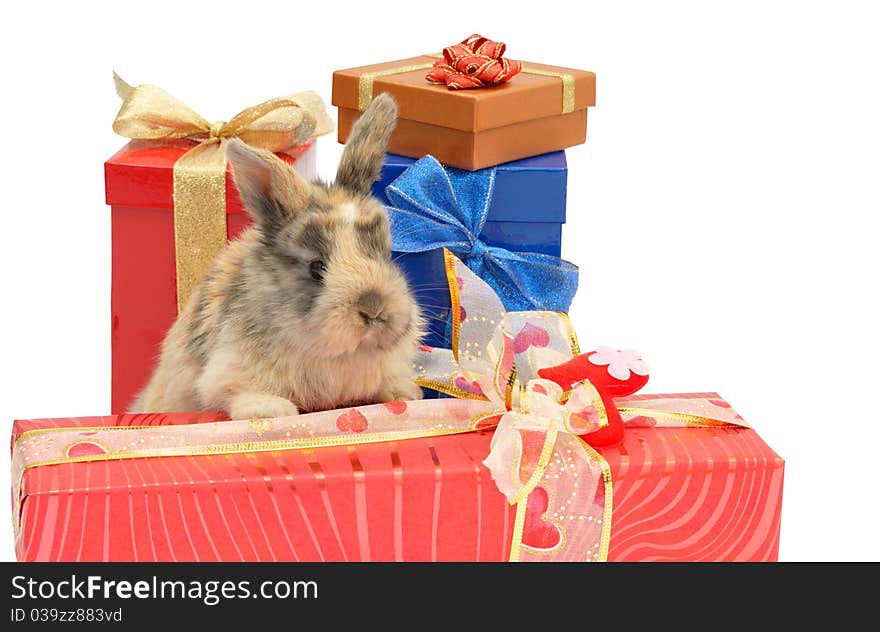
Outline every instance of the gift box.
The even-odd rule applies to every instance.
[[[111,408],[112,412],[124,412],[148,379],[166,333],[178,314],[173,203],[173,165],[194,144],[185,142],[159,145],[132,141],[105,162],[106,202],[111,209],[112,253],[111,298],[111,321],[112,381]],[[252,223],[250,217],[242,206],[230,172],[226,175],[225,239],[233,239]],[[286,156],[298,171],[309,178],[316,176],[316,153],[313,141]]]
[[[559,257],[561,252],[562,227],[565,221],[566,203],[567,168],[565,153],[560,151],[498,165],[494,170],[494,183],[481,231],[477,237],[487,245],[513,251],[523,251]],[[422,252],[394,252],[395,259],[417,292],[422,311],[427,317],[429,335],[424,342],[432,346],[448,346],[449,342],[446,332],[450,306],[442,251],[438,246]],[[373,186],[373,194],[385,204],[391,204],[386,194],[386,188],[415,163],[414,159],[389,153],[385,159],[380,178]]]
[[[567,167],[565,151],[558,151],[498,165],[495,170],[494,189],[481,235],[486,243],[511,250],[525,250],[560,257],[562,227],[566,219]],[[415,163],[416,159],[387,153],[380,178],[373,186],[372,193],[385,204],[389,203],[384,190]]]
[[[595,74],[588,71],[524,62],[520,72],[503,83],[475,89],[449,89],[447,85],[428,82],[426,76],[441,55],[424,55],[410,58],[336,71],[333,75],[332,104],[338,107],[338,141],[345,143],[354,123],[369,104],[373,96],[387,92],[398,102],[399,119],[389,145],[389,152],[416,158],[430,153],[447,165],[473,170],[559,150],[583,143],[586,137],[588,107],[595,105]]]
[[[130,434],[137,445],[139,428],[190,427],[221,419],[209,412],[16,421],[13,430],[14,453],[33,440],[55,437],[69,445],[61,462],[28,467],[13,485],[13,516],[18,525],[15,539],[16,557],[22,561],[508,561],[517,513],[499,491],[482,461],[491,450],[491,430],[397,441],[306,449],[281,449],[261,440],[257,425],[251,440],[228,452],[152,457],[101,459],[100,428],[115,428],[115,436]],[[746,428],[663,428],[644,425],[627,429],[622,445],[596,448],[610,467],[614,493],[607,561],[772,561],[777,560],[784,461],[753,430]],[[541,497],[527,520],[522,545],[536,551],[552,549],[566,526],[547,521],[547,529],[533,528],[542,515]],[[713,392],[686,395],[634,396],[629,404],[647,405],[660,399],[704,401],[729,412],[728,404]]]
[[[164,337],[190,293],[210,265],[218,249],[252,223],[249,215],[244,211],[223,154],[224,139],[235,136],[255,146],[270,149],[310,179],[316,175],[315,137],[333,128],[318,96],[311,92],[269,101],[244,111],[229,121],[211,124],[158,87],[147,85],[132,88],[117,77],[117,87],[124,100],[113,130],[132,140],[105,162],[106,203],[111,207],[112,253],[111,318],[112,380],[111,411],[125,412],[150,375]]]
[[[564,152],[554,153],[473,171],[444,166],[433,156],[425,156],[416,161],[391,155],[386,160],[380,180],[373,190],[385,203],[391,223],[392,248],[396,261],[406,273],[423,313],[427,327],[426,345],[447,348],[452,344],[452,307],[448,286],[448,269],[442,252],[449,249],[497,293],[508,310],[535,310],[568,311],[578,283],[578,266],[559,258],[560,238],[565,215],[565,187],[567,172]]]

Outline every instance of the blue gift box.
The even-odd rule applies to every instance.
[[[485,223],[478,239],[486,244],[516,252],[536,253],[558,257],[561,250],[562,225],[565,221],[567,173],[565,151],[559,151],[503,164],[496,167],[493,192]],[[406,275],[416,294],[428,323],[428,335],[424,342],[432,346],[449,347],[446,337],[450,305],[442,250],[438,249],[423,252],[395,253],[395,259]],[[387,153],[380,180],[373,187],[373,194],[384,203],[389,204],[385,189],[414,163],[414,159]]]

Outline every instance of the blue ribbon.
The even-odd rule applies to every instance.
[[[546,310],[567,312],[577,289],[579,269],[574,264],[553,256],[538,253],[516,252],[488,245],[479,238],[486,221],[494,190],[495,168],[472,171],[444,167],[431,155],[419,159],[386,188],[386,195],[391,205],[387,209],[391,222],[393,251],[405,253],[422,252],[444,247],[450,249],[476,274],[492,287],[508,311]]]

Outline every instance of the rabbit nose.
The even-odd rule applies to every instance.
[[[384,302],[380,294],[375,289],[362,294],[359,298],[357,303],[358,311],[360,315],[366,323],[370,323],[377,319],[381,314],[384,308]]]

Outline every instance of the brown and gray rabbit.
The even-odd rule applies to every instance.
[[[256,224],[223,249],[166,336],[155,372],[131,408],[133,412],[208,409],[223,410],[233,418],[281,416],[358,404],[420,398],[422,392],[410,379],[412,361],[424,328],[419,309],[401,271],[392,263],[389,221],[383,205],[370,195],[370,188],[379,176],[387,143],[396,122],[396,104],[387,94],[378,96],[357,123],[344,150],[334,184],[309,183],[279,158],[231,139],[225,152],[243,202]]]

